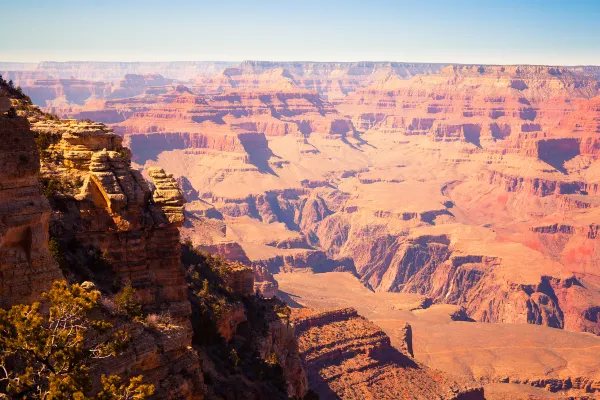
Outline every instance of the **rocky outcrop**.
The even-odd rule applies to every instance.
[[[129,345],[118,357],[101,360],[93,365],[93,380],[94,390],[99,389],[100,378],[101,374],[116,374],[129,378],[142,375],[146,382],[152,383],[156,388],[155,399],[184,399],[199,400],[203,399],[206,392],[199,358],[197,354],[190,346],[192,339],[191,331],[188,326],[170,323],[166,324],[156,324],[150,328],[146,327],[141,323],[127,322],[117,320],[112,322],[116,328],[126,331],[130,337]]]
[[[302,398],[307,393],[309,386],[307,377],[302,360],[299,354],[298,343],[294,326],[287,321],[279,319],[269,323],[266,337],[259,340],[258,349],[259,353],[263,359],[268,359],[274,355],[282,368],[286,379],[288,395],[294,398]]]
[[[50,288],[52,282],[62,278],[62,273],[48,250],[48,224],[51,211],[47,199],[42,196],[39,187],[39,172],[40,168],[39,155],[29,123],[27,119],[18,117],[12,118],[6,115],[10,103],[0,90],[0,134],[3,139],[0,144],[0,166],[2,170],[0,174],[0,308],[23,302],[29,303],[39,299],[42,292]]]
[[[484,399],[482,389],[458,384],[442,374],[417,364],[409,353],[401,353],[391,346],[389,337],[374,324],[362,317],[353,309],[346,309],[323,311],[301,309],[294,312],[292,322],[298,336],[300,352],[307,371],[310,387],[320,394],[320,399],[353,398],[402,399],[428,399],[432,398],[449,399]],[[409,350],[412,346],[408,341],[404,347]]]
[[[242,323],[247,321],[246,312],[243,304],[239,303],[223,311],[216,322],[217,329],[220,335],[228,342],[232,340],[237,331],[239,325]]]
[[[600,391],[600,380],[583,377],[551,378],[544,377],[534,378],[506,377],[499,380],[502,383],[510,383],[527,385],[544,389],[550,392],[554,393],[571,390],[580,391],[583,393],[596,393]],[[587,398],[584,394],[581,398]]]
[[[275,273],[282,271],[287,272],[291,272],[295,270],[308,270],[316,272],[346,271],[351,272],[355,271],[353,262],[349,259],[342,259],[338,260],[328,257],[326,253],[322,251],[306,251],[288,255],[276,256],[271,258],[254,260],[252,264],[264,267],[270,272]]]
[[[237,263],[233,263],[224,274],[225,283],[231,290],[244,296],[246,296],[254,294],[254,270],[250,267]]]
[[[184,223],[183,206],[185,202],[175,180],[161,169],[149,170],[150,184],[129,165],[130,152],[121,146],[121,138],[101,124],[84,122],[43,120],[33,123],[33,129],[39,137],[52,137],[50,143],[44,151],[42,174],[54,211],[50,225],[50,232],[61,248],[67,276],[72,280],[84,278],[94,280],[107,297],[124,285],[132,285],[136,298],[146,314],[168,315],[173,325],[149,332],[137,324],[126,327],[132,338],[130,349],[116,360],[98,366],[104,373],[131,376],[143,372],[146,379],[155,385],[159,398],[203,399],[204,389],[199,359],[191,347],[192,333],[190,321],[191,309],[188,299],[184,271],[179,262],[180,246],[179,227]],[[89,254],[102,254],[95,263],[87,263]]]
[[[488,178],[490,184],[500,186],[508,192],[525,192],[534,196],[544,197],[545,196],[563,194],[576,194],[580,193],[593,194],[597,193],[600,187],[596,184],[590,184],[580,181],[564,181],[534,177],[526,177],[510,175],[499,171],[489,171]]]
[[[153,192],[140,173],[129,168],[129,152],[121,146],[121,138],[101,125],[89,123],[61,122],[41,122],[34,125],[34,130],[40,134],[60,134],[62,139],[48,148],[49,155],[43,173],[47,179],[67,179],[82,185],[72,193],[57,197],[54,201],[60,211],[55,213],[51,226],[51,232],[62,240],[75,240],[83,247],[89,247],[102,252],[121,282],[129,283],[135,288],[143,303],[149,310],[170,312],[174,316],[185,318],[190,314],[182,271],[179,266],[179,232],[177,228],[182,225],[184,200],[175,181],[158,168],[149,172],[154,187]]]
[[[265,267],[258,265],[253,266],[254,272],[254,292],[257,293],[266,298],[271,298],[277,295],[278,289],[278,283],[270,272]]]

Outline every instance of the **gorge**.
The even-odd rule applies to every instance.
[[[108,298],[131,286],[144,315],[169,315],[169,323],[154,331],[138,321],[114,316],[132,335],[131,347],[117,361],[98,368],[129,378],[141,373],[157,388],[157,398],[299,398],[416,398],[473,399],[486,398],[594,398],[600,394],[600,139],[600,82],[593,68],[549,66],[504,66],[366,62],[336,63],[247,61],[159,63],[43,63],[28,66],[0,64],[2,75],[15,81],[12,89],[5,83],[0,94],[3,132],[0,243],[2,257],[1,306],[36,301],[52,280],[89,281]],[[53,258],[51,243],[61,249],[61,259]],[[17,84],[25,95],[13,93]]]

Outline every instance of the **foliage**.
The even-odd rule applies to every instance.
[[[199,282],[203,284],[203,280],[207,280],[209,285],[218,292],[223,295],[233,295],[232,291],[225,285],[225,278],[233,269],[236,263],[231,263],[219,257],[206,252],[200,251],[194,248],[191,241],[187,241],[182,244],[181,262],[186,267],[188,274],[188,282]],[[203,279],[197,279],[199,275]],[[200,290],[199,286],[196,290]]]
[[[9,118],[13,118],[17,117],[17,113],[15,108],[14,107],[10,107],[7,113],[7,115]]]
[[[115,356],[126,345],[127,335],[117,331],[110,339],[106,339],[108,331],[112,329],[111,324],[99,319],[93,318],[93,310],[97,308],[100,293],[76,284],[69,287],[65,281],[54,283],[50,291],[43,294],[44,304],[16,305],[8,310],[0,310],[0,392],[9,394],[13,398],[44,399],[50,400],[67,399],[87,399],[86,394],[90,389],[89,366],[93,360]],[[137,378],[124,385],[114,376],[103,379],[103,397],[99,399],[114,399],[119,398],[142,399],[148,396],[154,389],[150,386],[141,384],[141,379]]]
[[[11,97],[21,100],[24,100],[30,104],[31,104],[31,99],[23,93],[21,86],[15,87],[12,80],[7,81],[3,79],[2,75],[0,75],[0,87],[7,91]]]
[[[47,199],[48,198],[52,197],[57,189],[56,189],[58,185],[56,180],[52,178],[48,179],[50,180],[40,182],[43,184],[45,183],[44,191],[44,195]]]
[[[70,174],[63,176],[53,176],[46,178],[40,178],[40,186],[45,197],[49,199],[58,194],[68,195],[72,195],[82,186],[83,182],[82,178],[79,176]]]
[[[61,139],[61,135],[57,133],[45,132],[34,132],[34,139],[36,143],[36,146],[39,152],[42,159],[48,159],[50,155],[48,149],[51,145],[57,143]],[[48,116],[52,116],[49,113]]]
[[[229,393],[235,393],[241,398],[246,392],[248,384],[259,388],[262,398],[287,398],[287,384],[277,354],[271,352],[265,361],[257,351],[260,341],[267,337],[269,330],[269,323],[289,314],[289,309],[283,301],[275,299],[264,299],[254,295],[244,296],[230,289],[226,283],[227,278],[238,265],[194,248],[190,241],[186,241],[182,246],[181,260],[186,270],[186,274],[192,306],[192,322],[194,329],[194,344],[205,351],[201,357],[209,359],[212,365],[210,372],[205,372],[205,383],[218,393],[220,387],[226,388]],[[238,326],[234,339],[228,343],[219,335],[216,323],[226,310],[241,303],[244,307],[247,320]],[[239,380],[240,374],[245,378]]]
[[[182,248],[181,260],[186,269],[186,278],[191,294],[193,294],[193,302],[196,307],[196,316],[200,318],[202,325],[214,325],[217,320],[228,310],[241,301],[242,296],[233,292],[225,283],[225,277],[230,273],[232,268],[230,263],[214,255],[194,249],[191,243],[183,243]],[[205,340],[212,340],[216,338],[210,339],[206,336]]]
[[[153,394],[155,390],[153,385],[143,384],[141,376],[135,377],[130,380],[129,383],[121,383],[121,379],[117,376],[114,375],[110,376],[102,375],[102,382],[103,390],[96,396],[97,400],[140,400],[145,399]]]
[[[276,298],[272,299],[274,312],[281,318],[286,320],[290,320],[289,319],[291,315],[291,308],[283,301],[275,297]]]
[[[124,313],[134,318],[139,318],[142,314],[142,310],[141,306],[137,300],[135,290],[129,285],[123,288],[115,297],[115,304],[117,308],[120,312]]]
[[[51,237],[49,241],[48,246],[50,253],[53,258],[62,270],[64,270],[66,266],[63,249],[62,248],[60,244],[55,237]]]
[[[172,328],[177,326],[175,321],[168,312],[164,312],[159,314],[151,314],[147,315],[144,321],[144,326],[148,329],[152,331],[159,331],[168,330]]]
[[[210,289],[209,284],[207,279],[204,279],[203,281],[202,288],[199,293],[200,296],[202,297],[206,297],[210,296]]]
[[[267,364],[272,365],[279,365],[280,363],[276,353],[275,352],[271,352],[267,357],[267,359],[265,360]]]

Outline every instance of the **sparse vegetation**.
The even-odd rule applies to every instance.
[[[40,180],[40,185],[43,195],[50,199],[54,196],[59,194],[66,195],[75,195],[77,191],[81,188],[83,181],[81,177],[76,175],[70,175],[64,176],[53,176],[42,178]]]
[[[48,149],[51,145],[57,143],[61,139],[61,135],[49,132],[34,132],[34,139],[36,143],[36,146],[39,152],[42,159],[45,160],[49,158],[50,156]]]
[[[133,318],[138,319],[142,316],[142,308],[138,301],[135,291],[130,285],[126,285],[115,297],[114,300],[117,310]]]
[[[94,319],[92,311],[98,307],[99,292],[76,284],[71,286],[63,281],[54,283],[50,291],[43,295],[44,303],[35,303],[31,305],[17,305],[7,310],[0,309],[0,393],[6,393],[12,398],[35,399],[94,399],[86,396],[90,389],[89,366],[93,360],[112,357],[119,353],[127,344],[127,336],[121,332],[113,332],[109,339],[103,340],[96,338],[106,338],[113,325],[101,319]],[[145,399],[154,392],[154,386],[142,384],[141,376],[122,384],[116,375],[102,378],[102,391],[95,399]],[[89,335],[95,331],[97,335]]]
[[[148,330],[156,331],[167,330],[175,326],[175,322],[171,316],[168,312],[164,312],[159,314],[151,314],[147,315],[144,321],[144,325]]]
[[[60,244],[56,238],[51,237],[49,241],[48,246],[50,253],[52,257],[63,271],[66,268],[64,254],[64,252]]]
[[[19,86],[15,87],[12,80],[6,81],[0,74],[0,87],[4,88],[8,92],[10,96],[20,100],[24,100],[31,104],[31,99],[23,93],[22,88]]]
[[[269,334],[269,323],[277,320],[288,314],[288,309],[284,302],[276,299],[263,299],[254,295],[244,296],[231,290],[226,284],[226,277],[239,265],[224,260],[219,257],[194,249],[191,242],[187,241],[182,244],[181,260],[187,272],[186,277],[190,291],[193,311],[192,320],[195,334],[193,340],[196,347],[202,349],[204,357],[208,357],[215,370],[216,374],[205,372],[205,382],[217,391],[222,387],[241,394],[248,390],[243,382],[250,382],[260,388],[266,398],[287,398],[286,382],[277,354],[273,352],[263,359],[257,351],[257,343]],[[220,336],[216,323],[223,313],[241,303],[244,307],[247,320],[239,325],[234,339],[228,343]],[[244,376],[245,380],[237,379],[240,375]]]

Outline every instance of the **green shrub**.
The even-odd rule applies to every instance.
[[[142,309],[136,298],[135,291],[129,284],[123,288],[115,297],[115,305],[119,311],[128,315],[131,317],[136,318],[141,317],[142,313]]]
[[[93,360],[116,356],[126,343],[123,339],[127,337],[123,332],[116,332],[108,341],[101,341],[101,335],[86,335],[94,330],[105,332],[112,328],[111,324],[93,318],[92,311],[98,307],[99,292],[76,284],[71,286],[63,281],[54,283],[50,291],[43,295],[45,307],[38,303],[30,305],[16,305],[8,310],[0,309],[0,393],[9,394],[9,398],[42,399],[94,399],[86,396],[91,387],[89,372]],[[145,399],[154,393],[154,386],[141,384],[141,377],[134,378],[122,385],[118,377],[110,376],[102,378],[102,391],[97,399],[101,400],[126,399]],[[135,396],[127,397],[129,393],[135,393]],[[43,313],[39,312],[42,308],[48,311]]]
[[[64,271],[66,267],[66,263],[63,249],[61,245],[55,237],[51,237],[49,241],[48,246],[50,253],[52,257],[63,271]]]

